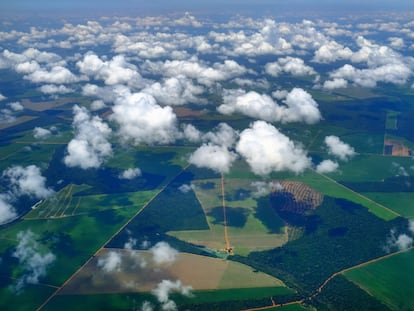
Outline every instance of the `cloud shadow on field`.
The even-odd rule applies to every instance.
[[[246,224],[248,212],[246,209],[239,207],[233,208],[235,207],[227,207],[226,210],[226,215],[227,225],[233,227],[242,228]],[[214,217],[213,225],[214,224],[224,224],[224,220],[223,207],[219,206],[214,208],[208,213],[208,216]]]

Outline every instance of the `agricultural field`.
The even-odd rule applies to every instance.
[[[384,303],[392,310],[408,310],[413,308],[413,302],[411,298],[413,294],[411,283],[412,279],[407,272],[413,270],[413,260],[414,252],[412,250],[366,265],[362,267],[345,272],[345,277],[351,281],[371,295]],[[394,284],[392,288],[387,285]]]
[[[16,14],[14,2],[0,4],[0,252],[0,310],[120,310],[149,311],[358,310],[412,310],[414,260],[414,65],[412,54],[414,31],[414,11],[365,10],[352,2],[332,5],[340,17],[312,3],[308,8],[262,0],[220,4],[216,1],[171,0],[161,10],[159,1],[102,1],[89,12],[92,0],[66,12],[75,3],[54,4],[52,16],[37,10],[51,0],[30,6],[29,13]]]

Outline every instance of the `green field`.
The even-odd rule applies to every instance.
[[[414,308],[414,279],[412,276],[414,272],[414,251],[412,250],[371,264],[357,269],[346,272],[345,276],[370,294],[387,305],[393,310],[410,310]]]
[[[296,177],[295,179],[303,182],[309,186],[322,193],[336,198],[342,198],[363,206],[367,208],[371,212],[377,216],[385,220],[390,220],[395,218],[399,215],[394,212],[389,210],[385,207],[362,195],[338,183],[334,180],[327,176],[323,175],[317,173],[312,171],[305,174],[305,175]]]
[[[236,254],[245,255],[252,251],[267,249],[283,245],[287,242],[288,238],[283,221],[278,216],[273,210],[267,200],[263,198],[255,198],[249,193],[253,191],[251,183],[256,180],[246,179],[231,179],[225,179],[225,194],[226,216],[229,240]],[[169,234],[183,240],[199,245],[203,245],[211,249],[221,251],[226,247],[224,237],[224,226],[221,187],[221,179],[208,179],[200,181],[194,181],[196,196],[200,202],[203,208],[209,228],[208,230],[184,231],[171,231]]]
[[[414,217],[414,192],[367,192],[361,194],[389,208],[405,217],[410,218]]]
[[[397,130],[398,128],[398,117],[400,114],[400,112],[394,111],[387,111],[386,116],[386,124],[385,126],[386,130]]]

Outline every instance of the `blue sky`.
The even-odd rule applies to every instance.
[[[186,10],[206,10],[235,9],[233,8],[252,10],[259,9],[260,7],[289,10],[290,9],[295,10],[302,9],[319,11],[330,10],[338,10],[338,14],[343,9],[355,11],[363,11],[377,9],[414,9],[414,5],[412,0],[401,0],[397,1],[385,0],[290,0],[228,0],[224,1],[214,0],[142,0],[40,0],[14,0],[12,1],[1,1],[0,8],[4,11],[18,11],[25,10],[34,11],[57,10],[69,10],[86,9],[91,10],[102,9],[143,9],[156,11],[175,10],[179,11]]]

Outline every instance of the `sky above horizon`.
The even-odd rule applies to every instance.
[[[401,10],[414,9],[414,5],[411,0],[389,1],[391,0],[367,0],[363,1],[353,0],[342,1],[322,0],[292,0],[288,1],[276,0],[229,0],[225,1],[213,0],[201,0],[197,1],[191,0],[154,0],[150,1],[138,0],[119,0],[115,1],[111,0],[62,0],[58,1],[50,0],[40,0],[36,1],[26,0],[16,0],[1,3],[0,8],[3,13],[24,12],[29,11],[33,13],[56,11],[64,12],[75,11],[96,11],[115,10],[115,12],[126,10],[138,10],[156,12],[192,11],[211,12],[220,11],[237,12],[242,11],[246,12],[257,13],[262,10],[268,10],[293,11],[299,14],[301,11],[332,12],[341,14],[343,11],[362,12],[369,12],[375,10]]]

